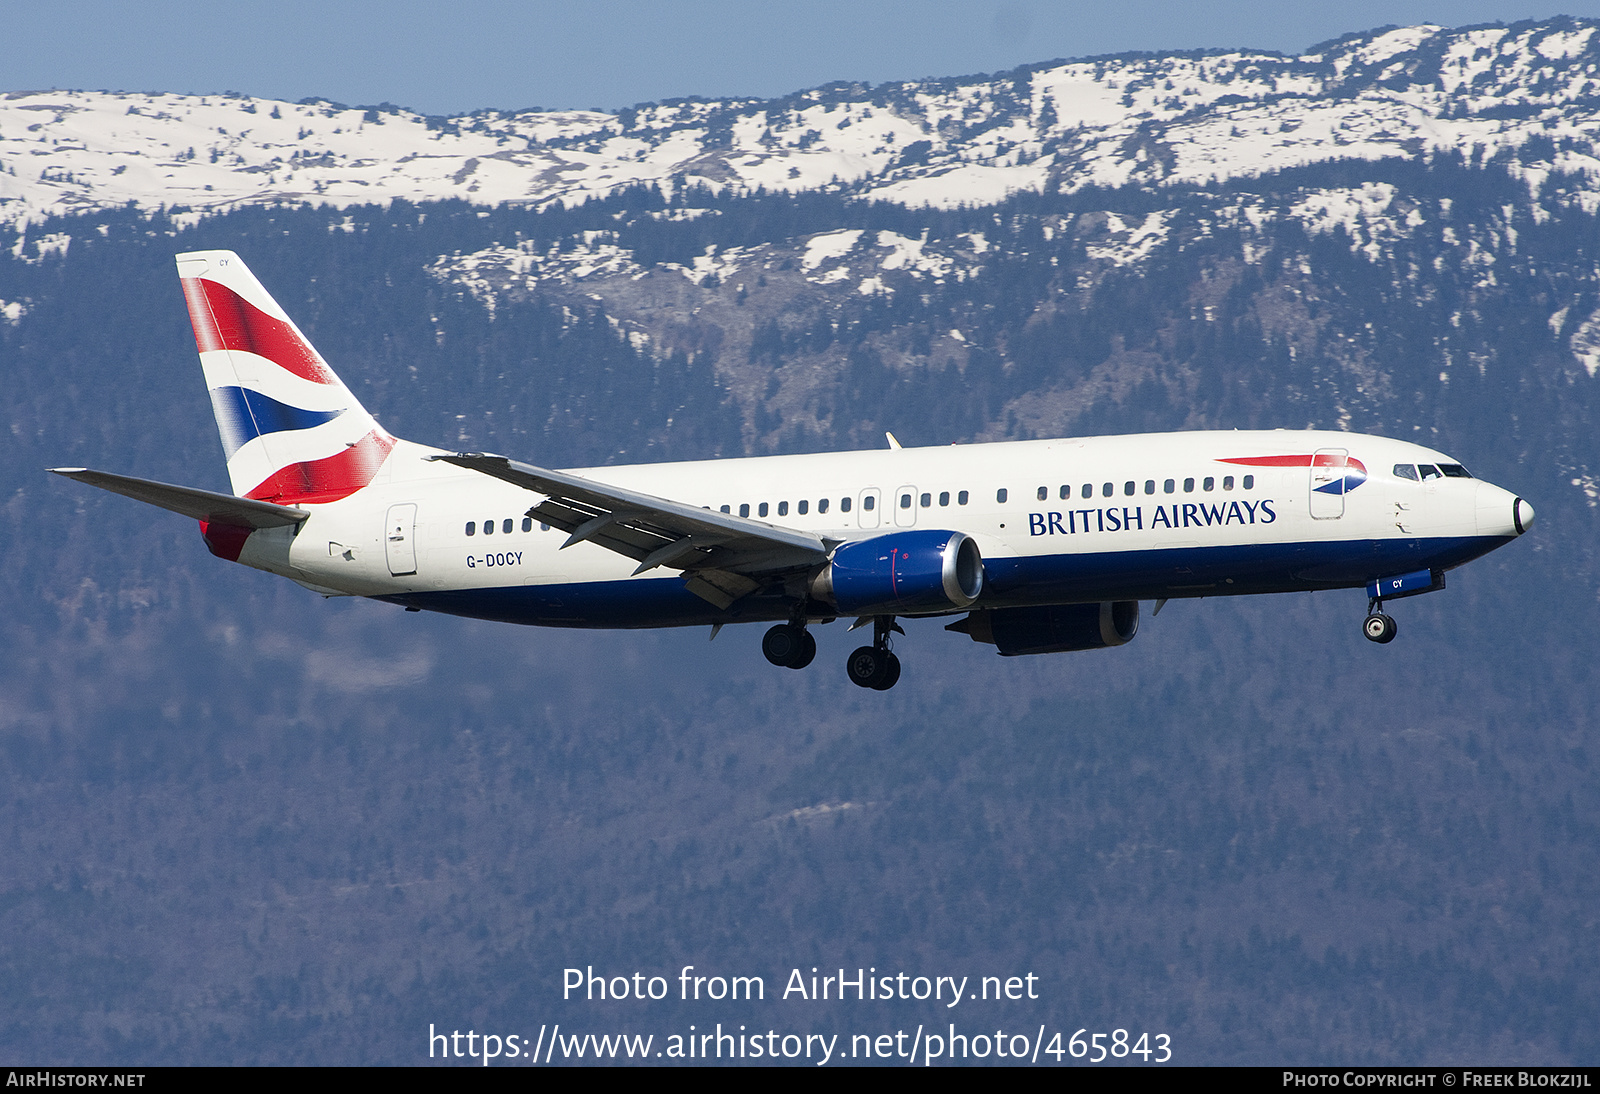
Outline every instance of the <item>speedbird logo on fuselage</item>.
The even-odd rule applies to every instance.
[[[1312,454],[1226,458],[1216,462],[1261,467],[1320,467],[1329,469],[1330,480],[1313,488],[1317,492],[1338,495],[1348,494],[1366,481],[1368,476],[1364,464],[1356,458],[1341,454],[1324,452]],[[1334,477],[1336,468],[1344,468],[1343,476]]]

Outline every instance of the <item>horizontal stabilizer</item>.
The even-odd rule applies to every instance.
[[[308,511],[240,497],[81,468],[51,468],[53,473],[200,520],[218,524],[255,529],[296,525],[311,515]]]

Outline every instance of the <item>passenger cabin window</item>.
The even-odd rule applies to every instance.
[[[932,501],[932,497],[931,493],[922,493],[920,500],[920,506],[923,508],[927,508],[931,506]]]
[[[1204,478],[1202,485],[1202,490],[1209,492],[1214,490],[1215,486],[1215,479],[1209,476]]]
[[[874,509],[876,499],[874,495],[870,494],[863,498],[862,503],[863,509],[870,511]]]
[[[533,521],[531,517],[525,516],[522,520],[521,530],[526,533],[532,531],[533,525]]]
[[[939,496],[939,505],[942,507],[947,507],[950,503],[950,493],[947,491],[942,491]]]
[[[747,519],[750,515],[750,505],[747,503],[742,503],[739,508],[739,515]]]
[[[1225,476],[1223,479],[1223,489],[1226,491],[1232,491],[1234,488],[1234,477],[1230,476]]]
[[[1420,476],[1422,481],[1428,481],[1428,480],[1442,477],[1438,469],[1432,465],[1419,465]]]
[[[1113,483],[1107,482],[1102,485],[1102,497],[1110,497],[1114,496],[1115,491]]]
[[[730,514],[731,510],[730,505],[725,504],[720,507],[720,512],[726,514]]]
[[[829,507],[829,498],[821,498],[818,503],[818,510],[819,514],[827,514]]]
[[[1059,489],[1059,496],[1060,500],[1068,500],[1071,496],[1071,487],[1068,485],[1061,485]]]
[[[510,534],[513,530],[514,523],[512,518],[505,518],[502,523],[502,532],[505,534]]]
[[[1155,492],[1155,480],[1147,480],[1144,485],[1144,493],[1147,495],[1153,495]]]
[[[761,517],[766,517],[769,512],[769,504],[766,502],[761,502],[758,507],[758,515]]]
[[[465,524],[465,535],[471,537],[475,535],[476,531],[476,522],[470,521]]]
[[[1085,500],[1092,499],[1094,495],[1094,488],[1092,484],[1085,483],[1082,487],[1080,496]]]
[[[483,531],[485,535],[493,534],[495,527],[495,521],[491,519],[483,522]]]
[[[899,503],[901,509],[909,510],[912,506],[912,494],[908,493],[900,494]]]
[[[1133,496],[1136,492],[1136,483],[1133,481],[1127,481],[1124,485],[1124,496]]]
[[[1048,500],[1049,493],[1048,488],[1044,486],[1037,487],[1037,500],[1042,501]]]
[[[1175,492],[1175,480],[1171,479],[1166,479],[1163,484],[1163,492],[1167,494],[1171,494]]]
[[[1005,488],[1000,488],[997,490],[996,497],[997,503],[1003,504],[1007,501],[1008,495],[1008,490]]]
[[[798,515],[806,515],[808,512],[809,504],[808,500],[800,500],[797,504],[797,511]]]
[[[787,501],[783,501],[778,504],[777,512],[779,516],[785,516],[788,514],[789,504]]]
[[[1184,481],[1184,486],[1183,488],[1185,493],[1192,493],[1195,489],[1195,479],[1191,478],[1186,478]]]
[[[1255,484],[1253,475],[1245,475],[1242,480],[1242,489],[1249,490],[1253,489]]]
[[[964,506],[968,504],[969,498],[969,491],[963,490],[958,493],[957,498],[958,505]]]

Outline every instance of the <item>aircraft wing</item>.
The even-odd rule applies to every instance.
[[[53,473],[203,521],[255,529],[296,525],[311,515],[308,511],[267,502],[82,468],[50,468]]]
[[[428,457],[491,476],[546,497],[527,511],[527,515],[569,533],[564,548],[586,540],[639,562],[635,575],[659,566],[682,570],[691,592],[723,609],[769,580],[808,569],[826,562],[835,542],[801,530],[776,526],[606,484],[577,475],[541,468],[492,454],[462,453]]]

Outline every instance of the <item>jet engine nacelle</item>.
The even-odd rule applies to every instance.
[[[967,633],[973,640],[995,645],[1002,656],[1009,656],[1075,651],[1123,645],[1136,635],[1139,622],[1139,604],[1136,600],[1084,604],[977,611],[945,629]]]
[[[943,530],[907,530],[840,545],[829,563],[812,582],[812,596],[836,606],[841,612],[857,614],[906,614],[966,607],[975,602],[983,590],[984,572],[980,552],[975,541],[963,533]]]

